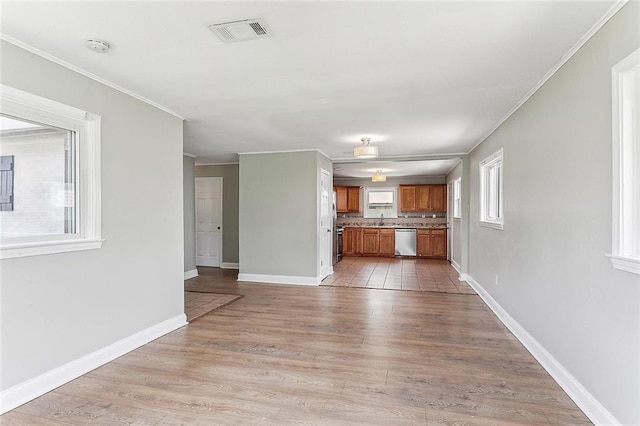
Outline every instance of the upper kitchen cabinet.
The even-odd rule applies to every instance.
[[[360,186],[334,186],[334,190],[336,191],[336,209],[338,213],[343,213],[360,212]]]
[[[446,197],[446,185],[400,185],[400,211],[405,212],[446,212],[447,208]]]

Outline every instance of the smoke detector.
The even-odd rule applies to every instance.
[[[261,19],[247,19],[209,25],[209,28],[222,42],[227,43],[250,40],[272,36],[272,34],[265,22]]]
[[[91,39],[86,41],[86,47],[89,49],[98,53],[105,53],[110,49],[110,45],[108,42],[101,40],[95,39]]]

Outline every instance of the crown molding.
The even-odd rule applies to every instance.
[[[4,41],[27,51],[66,68],[111,88],[137,99],[152,106],[178,118],[184,121],[189,121],[185,117],[168,108],[118,85],[59,58],[5,34],[0,33],[0,40]]]
[[[561,67],[573,57],[582,46],[606,24],[629,0],[618,0],[566,53],[562,57],[543,77],[515,106],[510,109],[484,137],[467,152],[468,155],[492,135],[497,129],[529,100]]]

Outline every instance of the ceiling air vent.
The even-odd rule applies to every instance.
[[[265,22],[261,19],[245,19],[247,20],[242,20],[209,25],[209,29],[215,33],[221,41],[228,43],[256,39],[265,37],[269,37],[272,35]]]

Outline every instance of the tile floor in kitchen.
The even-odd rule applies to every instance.
[[[385,289],[467,294],[476,294],[474,290],[465,282],[458,280],[459,274],[446,260],[434,259],[400,258],[360,257],[345,257],[334,266],[334,273],[325,279],[320,285]]]

